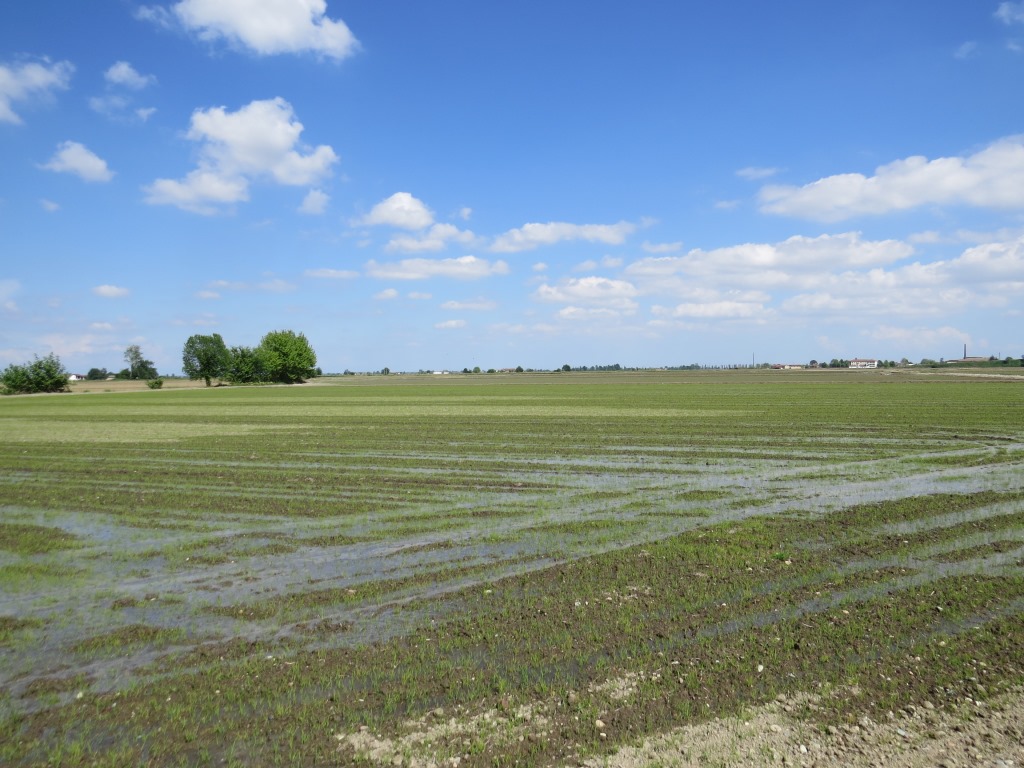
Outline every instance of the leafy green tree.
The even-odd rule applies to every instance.
[[[314,377],[317,360],[314,352],[304,334],[296,334],[290,330],[269,332],[262,339],[260,345],[261,354],[269,380],[284,383],[302,383],[305,379]]]
[[[152,361],[145,359],[139,345],[131,345],[125,349],[124,359],[129,365],[129,379],[153,379],[158,377],[157,371]]]
[[[104,380],[108,377],[108,371],[104,368],[91,368],[86,375],[86,379],[91,381]]]
[[[11,364],[0,375],[0,391],[4,394],[19,394],[69,391],[68,383],[70,376],[57,356],[52,353],[42,358],[35,356],[33,361],[24,365]]]
[[[220,334],[215,334],[210,335],[196,334],[190,337],[186,342],[183,349],[183,370],[190,379],[204,379],[207,387],[211,386],[211,378],[224,378],[231,360],[230,354]]]
[[[264,361],[261,349],[245,346],[232,346],[229,351],[229,361],[225,374],[225,378],[234,383],[255,383],[268,381],[269,377]]]

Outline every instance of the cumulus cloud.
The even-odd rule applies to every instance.
[[[127,297],[130,293],[129,289],[109,284],[105,284],[94,287],[91,291],[96,295],[105,298],[120,298]]]
[[[44,60],[40,62],[30,62],[15,64],[0,64],[0,123],[22,124],[23,120],[13,109],[12,104],[16,102],[29,102],[34,99],[45,99],[57,90],[64,90],[68,88],[74,68],[70,61],[52,62]]]
[[[297,211],[301,213],[309,215],[320,215],[325,212],[330,199],[329,195],[318,189],[310,189]]]
[[[1010,25],[1017,23],[1024,24],[1024,2],[1001,2],[994,15],[1005,24]]]
[[[544,284],[540,285],[534,295],[537,300],[575,305],[598,306],[619,311],[634,312],[638,306],[635,297],[640,293],[633,284],[627,281],[594,276],[566,279],[556,285]]]
[[[748,180],[759,180],[776,175],[780,169],[773,167],[759,167],[749,166],[736,171],[736,175],[741,178]]]
[[[652,314],[676,318],[713,319],[751,318],[759,316],[764,314],[766,310],[763,304],[755,302],[725,301],[715,301],[704,303],[682,303],[670,308],[656,306],[652,308]]]
[[[969,334],[951,326],[943,326],[935,328],[925,326],[905,327],[886,325],[881,325],[868,332],[869,338],[879,341],[896,342],[902,345],[913,345],[917,347],[932,348],[940,348],[955,341],[957,345],[970,343],[971,339]]]
[[[637,228],[634,224],[624,221],[613,224],[591,224],[581,225],[563,222],[529,223],[520,228],[512,229],[497,237],[492,244],[490,250],[494,252],[508,253],[532,250],[540,246],[556,244],[560,242],[581,240],[589,242],[598,242],[610,245],[620,245]]]
[[[308,52],[338,60],[351,56],[360,48],[358,42],[344,21],[326,17],[327,0],[180,0],[169,11],[161,6],[143,6],[136,13],[137,17],[168,28],[179,23],[205,41],[224,41],[231,45],[262,55]]]
[[[1013,283],[1024,282],[1024,236],[1013,241],[982,244],[967,249],[958,257],[952,260],[945,266],[953,278],[959,283],[991,282],[1004,283]],[[944,265],[940,262],[937,268],[942,269]]]
[[[440,223],[432,225],[426,232],[417,235],[403,235],[392,238],[385,247],[387,251],[397,251],[410,253],[419,252],[433,252],[445,249],[450,242],[468,245],[474,242],[476,238],[472,232],[465,230],[460,230],[452,224]]]
[[[491,300],[484,298],[478,298],[473,300],[463,301],[451,300],[443,303],[441,307],[446,310],[459,311],[465,310],[472,311],[490,311],[497,308],[497,303]]]
[[[760,192],[760,207],[763,212],[826,221],[837,221],[861,215],[875,215],[905,210],[925,205],[963,205],[999,209],[1024,207],[1024,136],[1013,136],[996,141],[978,152],[964,157],[946,157],[929,160],[922,156],[913,156],[878,167],[872,177],[851,173],[829,176],[800,187],[776,185],[764,186]]]
[[[279,97],[275,99],[254,101],[234,112],[219,107],[194,111],[186,138],[201,144],[199,166],[180,180],[158,179],[144,189],[147,203],[173,205],[196,213],[213,214],[219,206],[248,200],[249,183],[255,179],[265,179],[282,185],[303,186],[313,184],[328,176],[338,157],[330,146],[323,145],[308,149],[299,144],[304,126],[296,118],[290,103]]]
[[[216,280],[210,283],[209,287],[210,293],[218,293],[222,290],[228,290],[238,292],[253,292],[286,293],[295,291],[297,286],[282,279],[269,276],[266,280],[256,283],[238,281]]]
[[[65,141],[59,145],[56,152],[50,161],[40,167],[47,170],[58,172],[70,173],[90,182],[106,182],[112,180],[114,173],[108,168],[107,163],[79,142]]]
[[[507,264],[503,261],[499,260],[492,263],[474,256],[462,256],[464,257],[434,260],[422,258],[405,259],[395,263],[378,263],[372,260],[366,264],[366,272],[372,277],[383,279],[414,280],[442,277],[468,280],[507,274],[509,270]]]
[[[155,108],[132,108],[132,98],[124,93],[125,90],[132,91],[142,90],[156,82],[155,76],[139,74],[129,62],[119,60],[104,73],[108,91],[120,91],[90,98],[88,102],[92,110],[111,119],[120,121],[135,120],[144,122],[155,112]]]
[[[683,246],[683,242],[679,241],[664,243],[653,243],[646,241],[640,246],[645,252],[654,254],[671,253],[675,253],[681,250]]]
[[[422,230],[432,225],[434,221],[434,214],[423,202],[407,192],[397,192],[374,206],[369,213],[356,223],[370,226],[384,225],[409,230]]]
[[[104,73],[105,80],[110,84],[136,90],[141,90],[157,82],[154,75],[142,75],[127,61],[118,61]]]
[[[727,281],[732,285],[757,286],[797,286],[806,282],[809,276],[825,274],[835,270],[861,268],[891,264],[911,256],[915,252],[910,244],[894,240],[872,241],[863,239],[858,232],[815,237],[795,236],[779,243],[749,243],[707,251],[695,249],[682,256],[647,257],[630,264],[624,272],[631,277],[645,280],[652,290],[664,291],[668,284],[665,279],[675,277],[716,282]]]
[[[18,307],[13,297],[21,290],[20,282],[14,279],[0,279],[0,307],[8,312],[18,312]]]
[[[122,96],[116,94],[103,96],[91,97],[88,102],[90,108],[97,113],[110,117],[117,117],[127,109],[129,105],[129,101]]]
[[[353,279],[358,277],[358,272],[347,270],[342,270],[325,268],[314,269],[306,270],[303,274],[308,277],[323,279]]]
[[[587,308],[575,306],[567,306],[557,312],[557,316],[562,319],[569,320],[586,320],[615,319],[621,317],[623,312],[619,310],[606,308]],[[631,310],[626,312],[631,315]]]
[[[466,321],[461,319],[454,319],[436,323],[434,327],[441,330],[458,329],[462,328],[466,326]]]
[[[967,41],[960,45],[954,52],[954,58],[961,60],[965,60],[971,57],[976,53],[978,46],[975,41]]]
[[[375,294],[373,298],[379,300],[389,300],[396,299],[399,295],[397,290],[392,288],[388,288],[390,289],[385,289]]]

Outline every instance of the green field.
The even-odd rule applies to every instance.
[[[1024,679],[1024,377],[902,371],[720,371],[584,374],[346,377],[296,387],[206,388],[3,398],[0,413],[0,765],[558,765],[607,754],[638,739],[797,692],[828,692],[827,704],[804,714],[818,723],[844,722],[926,698],[940,708],[982,683],[992,693]]]

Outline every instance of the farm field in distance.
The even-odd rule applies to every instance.
[[[470,766],[606,765],[617,751],[775,701],[800,702],[790,714],[827,746],[829,734],[917,706],[967,719],[1024,681],[1024,375],[923,371],[721,371],[441,376],[344,377],[293,387],[188,388],[0,398],[0,765],[344,765]],[[700,743],[674,748],[693,759],[701,759]]]

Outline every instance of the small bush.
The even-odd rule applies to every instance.
[[[162,388],[164,381],[162,378],[154,378],[156,379],[147,380],[147,386],[151,389],[158,389]]]
[[[70,378],[58,357],[52,353],[42,358],[36,356],[33,361],[24,365],[9,365],[0,376],[0,391],[4,394],[20,394],[70,391],[68,384]]]

